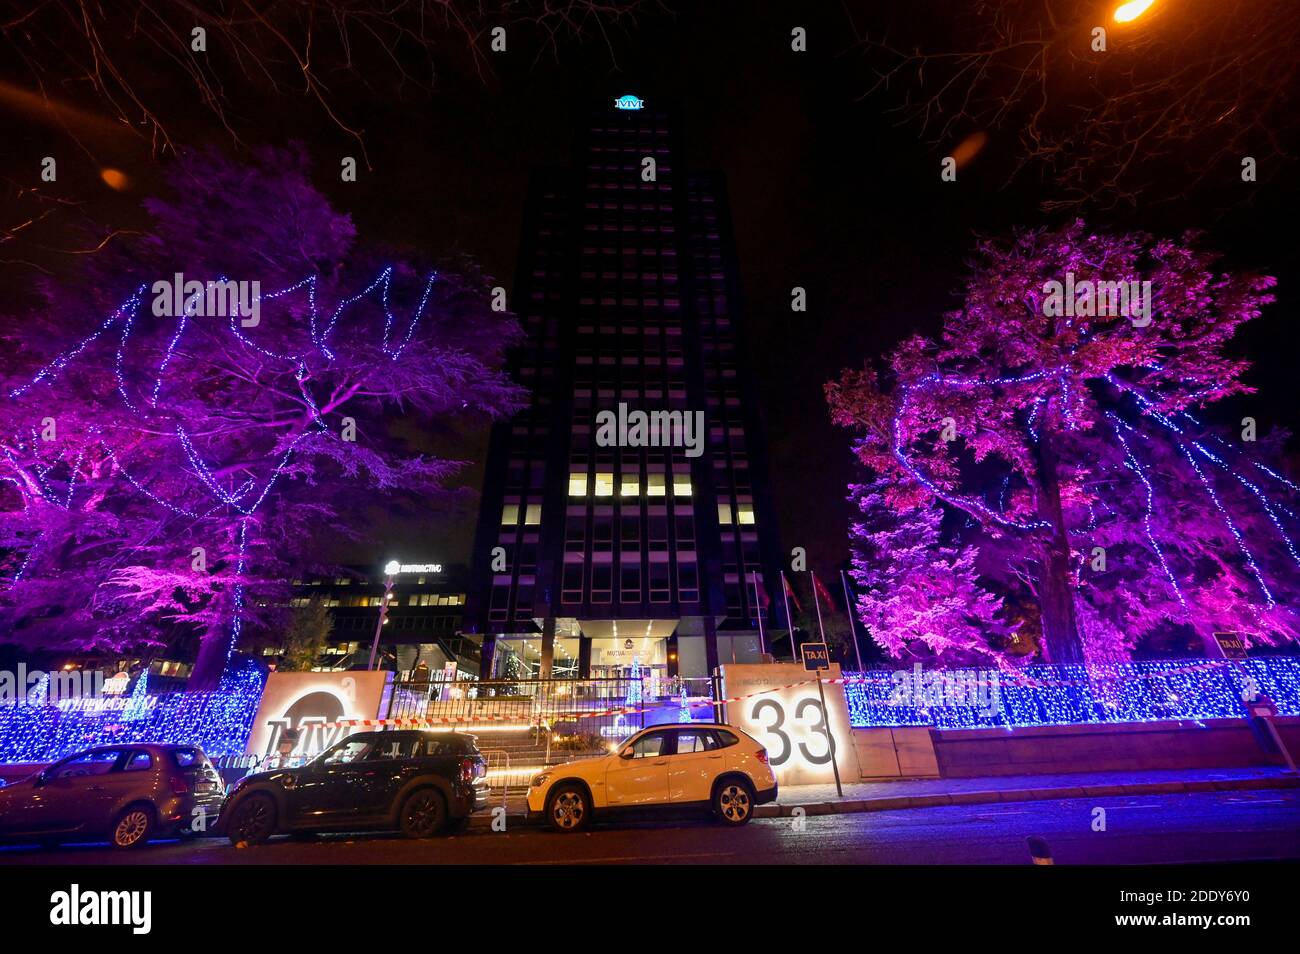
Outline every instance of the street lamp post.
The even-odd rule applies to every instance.
[[[376,667],[377,655],[382,629],[386,621],[388,606],[394,581],[394,577],[400,570],[400,564],[396,561],[391,561],[384,567],[385,577],[385,587],[367,669],[372,672]]]

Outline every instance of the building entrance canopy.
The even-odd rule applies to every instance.
[[[581,629],[581,635],[595,639],[666,639],[672,635],[679,623],[677,619],[597,619],[593,620],[577,620],[576,624]]]

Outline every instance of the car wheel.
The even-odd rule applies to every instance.
[[[547,818],[550,825],[557,831],[568,833],[580,831],[586,827],[590,818],[591,810],[587,793],[581,786],[573,784],[564,784],[557,787],[549,796],[547,802]]]
[[[111,832],[111,845],[117,849],[132,849],[140,847],[147,843],[153,833],[154,823],[153,813],[149,808],[137,805],[129,807],[120,813],[115,820]]]
[[[233,845],[257,845],[263,843],[274,833],[276,822],[276,806],[273,798],[266,794],[252,794],[239,801],[232,811],[228,827],[228,838]]]
[[[745,825],[752,818],[754,806],[754,795],[750,786],[745,782],[735,779],[728,779],[719,784],[713,796],[713,809],[716,816],[722,823],[731,826]]]
[[[424,839],[436,835],[443,827],[446,817],[446,810],[443,798],[435,789],[425,788],[411,793],[404,802],[400,814],[400,830],[404,836],[414,839]]]

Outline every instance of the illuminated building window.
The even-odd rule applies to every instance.
[[[673,492],[674,496],[683,497],[689,497],[691,494],[691,484],[689,474],[678,473],[673,475]]]
[[[647,496],[652,497],[661,497],[665,496],[665,475],[662,473],[648,473]]]
[[[584,473],[574,473],[569,475],[569,488],[568,492],[570,497],[585,497],[587,493],[587,475]]]
[[[519,507],[515,504],[506,504],[503,509],[502,521],[502,525],[514,525],[518,523],[519,517]]]
[[[737,523],[744,525],[753,525],[755,522],[755,518],[752,504],[742,504],[737,505]]]
[[[598,471],[595,476],[595,482],[594,493],[596,497],[608,497],[613,496],[614,484],[613,476],[612,472],[600,472]]]
[[[732,513],[730,503],[718,503],[718,519],[720,524],[725,525],[730,525],[732,521]]]
[[[525,525],[539,525],[541,521],[541,505],[527,505],[525,515]]]
[[[623,474],[621,478],[620,496],[625,497],[635,497],[639,496],[640,488],[639,474]]]

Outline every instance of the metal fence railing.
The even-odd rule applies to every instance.
[[[400,680],[394,683],[386,718],[423,719],[474,734],[489,762],[488,781],[494,790],[525,788],[534,773],[551,764],[607,753],[612,745],[650,724],[713,720],[718,687],[716,679],[647,678],[610,678],[484,681],[461,679]]]

